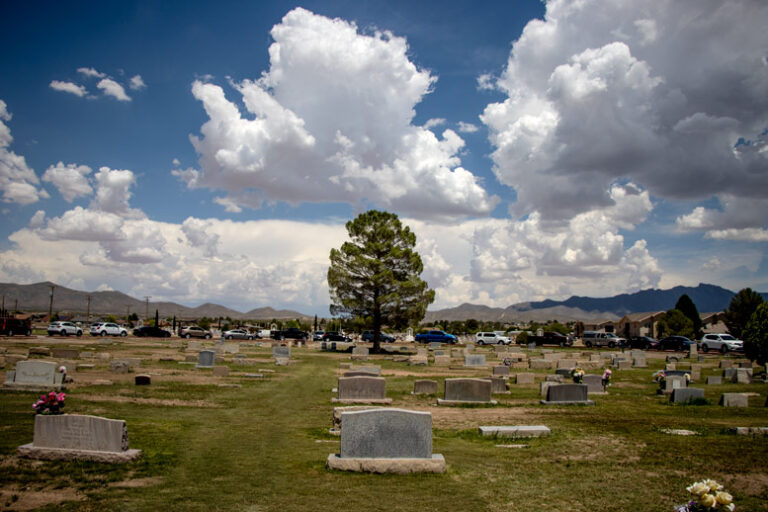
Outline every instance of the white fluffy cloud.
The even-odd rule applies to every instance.
[[[92,194],[93,190],[88,181],[88,176],[92,171],[90,167],[83,165],[72,164],[64,165],[61,161],[55,165],[51,165],[42,176],[42,181],[52,183],[66,201],[70,203],[76,198]]]
[[[129,87],[133,90],[138,90],[146,88],[146,84],[145,83],[140,75],[135,75],[130,79],[129,83]]]
[[[131,98],[126,94],[123,86],[117,82],[109,78],[104,78],[98,82],[97,87],[103,91],[105,95],[113,97],[120,101],[131,101]]]
[[[330,19],[299,8],[288,13],[271,31],[274,42],[269,49],[271,68],[257,81],[245,80],[233,86],[240,93],[248,115],[244,115],[218,85],[196,81],[191,92],[202,103],[210,119],[201,128],[201,136],[190,137],[200,157],[200,171],[175,171],[190,185],[225,190],[230,201],[240,206],[259,207],[264,200],[359,203],[369,201],[383,207],[420,216],[449,217],[489,213],[498,199],[487,195],[471,172],[462,168],[458,153],[465,143],[453,130],[445,130],[439,137],[426,128],[413,125],[414,108],[437,80],[428,71],[420,70],[408,59],[406,40],[387,32],[362,35],[354,24],[338,19]]]
[[[83,97],[88,94],[85,86],[79,85],[72,82],[55,80],[52,80],[48,86],[52,89],[73,94],[79,97]]]
[[[768,123],[768,68],[765,55],[768,33],[763,28],[768,15],[768,4],[743,0],[724,2],[713,0],[664,0],[652,3],[623,0],[548,1],[545,19],[531,21],[514,44],[504,73],[494,81],[487,77],[478,83],[492,85],[509,96],[504,102],[489,104],[481,118],[489,129],[496,175],[501,182],[515,188],[519,196],[513,212],[520,215],[538,210],[544,219],[565,220],[584,212],[611,205],[610,185],[629,179],[658,197],[703,200],[712,197],[765,201],[768,190],[768,152],[763,151]],[[750,228],[764,228],[766,217],[752,216]],[[739,223],[737,211],[725,209],[736,217],[722,219],[724,224]],[[692,219],[681,221],[690,228]]]
[[[92,67],[88,68],[86,67],[82,67],[77,69],[78,72],[88,77],[101,78],[106,77],[106,74],[100,72]]]
[[[145,216],[141,211],[132,209],[129,204],[132,194],[130,189],[134,185],[136,181],[134,173],[129,170],[116,170],[105,167],[101,167],[94,177],[97,185],[96,195],[92,203],[92,207],[102,211],[116,214],[128,218],[141,218]]]
[[[11,120],[12,116],[8,111],[6,103],[0,99],[0,190],[2,194],[2,201],[8,203],[15,203],[23,205],[33,203],[40,199],[49,197],[46,191],[38,188],[39,180],[33,169],[26,164],[25,158],[8,149],[13,140],[10,129],[5,123]]]

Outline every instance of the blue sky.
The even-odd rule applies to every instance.
[[[416,231],[429,284],[438,292],[433,309],[469,302],[495,306],[572,295],[605,296],[647,288],[709,282],[735,290],[745,286],[767,291],[768,154],[763,143],[768,122],[767,8],[758,1],[683,1],[639,2],[590,0],[577,4],[563,1],[467,2],[80,2],[76,4],[3,2],[0,66],[0,281],[27,283],[49,280],[78,289],[109,289],[192,305],[212,301],[243,311],[266,305],[327,314],[327,252],[344,241],[344,222],[370,207],[392,210]]]

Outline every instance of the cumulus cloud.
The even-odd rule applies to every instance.
[[[210,234],[213,222],[210,220],[204,220],[190,217],[183,222],[181,229],[189,243],[190,247],[201,249],[204,256],[211,258],[217,255],[220,236],[215,234]]]
[[[135,75],[130,79],[129,83],[129,87],[133,90],[140,90],[146,88],[146,85],[140,75]]]
[[[90,167],[83,165],[72,164],[64,165],[61,161],[55,165],[51,165],[42,176],[42,181],[52,183],[66,201],[70,203],[75,199],[79,197],[91,195],[93,190],[88,181],[87,177],[92,171]]]
[[[141,218],[145,216],[140,210],[132,209],[129,204],[132,193],[130,189],[136,182],[134,173],[129,170],[117,170],[106,167],[101,167],[95,176],[96,186],[97,186],[96,195],[92,202],[91,206],[96,209],[102,211],[112,213],[128,218]]]
[[[88,67],[82,67],[77,69],[78,72],[88,77],[103,78],[107,75],[98,71],[92,67],[86,68]]]
[[[665,0],[653,3],[587,0],[581,2],[549,1],[544,19],[530,21],[512,48],[506,68],[499,78],[481,77],[480,87],[493,87],[507,95],[506,101],[489,104],[480,119],[488,126],[496,175],[501,182],[515,188],[519,198],[512,212],[520,216],[537,210],[544,220],[566,221],[574,216],[613,203],[609,190],[614,183],[629,179],[657,197],[702,200],[712,197],[764,200],[768,191],[768,153],[763,151],[768,115],[768,67],[765,60],[768,35],[762,28],[768,16],[768,4],[746,1]],[[753,218],[751,228],[763,228],[765,221]],[[724,219],[726,224],[740,220]]]
[[[49,219],[45,228],[39,231],[41,237],[48,241],[59,240],[102,241],[123,239],[124,235],[121,230],[123,223],[123,219],[114,214],[84,208],[77,206],[73,209],[67,211],[59,217]]]
[[[52,89],[73,94],[79,97],[83,97],[88,94],[85,86],[79,85],[72,82],[64,81],[52,80],[48,86]]]
[[[109,78],[104,78],[97,83],[97,88],[101,89],[105,95],[113,97],[120,101],[131,101],[131,98],[126,94],[123,86],[117,82]]]
[[[233,83],[247,111],[244,115],[219,85],[197,81],[192,86],[193,95],[202,103],[210,119],[201,128],[201,135],[190,138],[200,157],[200,172],[173,171],[190,185],[221,189],[240,207],[259,207],[263,201],[375,203],[379,206],[420,216],[447,217],[488,214],[499,200],[488,195],[471,172],[463,168],[457,154],[465,143],[453,130],[446,130],[438,137],[426,127],[413,126],[414,109],[437,79],[408,60],[406,40],[387,32],[362,35],[353,23],[322,17],[298,7],[287,14],[271,31],[274,41],[269,50],[271,66],[258,80]]]
[[[424,128],[429,129],[439,126],[443,125],[447,122],[445,118],[431,118],[424,124]]]
[[[23,205],[34,203],[40,199],[49,197],[47,191],[38,188],[39,180],[33,169],[27,165],[25,158],[8,149],[13,140],[10,129],[5,123],[11,120],[12,116],[8,111],[6,103],[0,99],[0,190],[2,194],[2,201],[8,203],[15,203]]]
[[[462,133],[474,133],[478,131],[479,129],[477,125],[460,121],[458,124],[458,131]]]

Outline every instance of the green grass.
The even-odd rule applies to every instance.
[[[134,387],[121,382],[110,386],[72,386],[65,411],[127,420],[131,447],[143,450],[142,458],[125,466],[78,462],[39,462],[14,458],[16,447],[31,441],[34,417],[31,409],[36,393],[1,393],[0,401],[0,479],[3,489],[76,489],[85,500],[48,505],[47,510],[68,510],[311,511],[367,510],[374,511],[457,511],[486,510],[609,511],[620,510],[667,511],[686,500],[685,486],[701,478],[717,478],[736,498],[737,510],[763,510],[768,497],[768,440],[725,434],[727,428],[737,426],[768,426],[768,408],[763,407],[766,391],[764,384],[705,386],[708,405],[669,405],[667,397],[657,396],[650,375],[663,364],[649,359],[650,368],[615,372],[609,396],[596,396],[596,407],[541,407],[537,388],[512,386],[511,395],[496,395],[499,406],[450,409],[466,419],[457,428],[436,428],[433,433],[434,452],[444,454],[449,469],[442,475],[379,475],[333,472],[325,468],[326,455],[338,451],[338,438],[328,434],[332,409],[330,389],[336,385],[336,369],[349,357],[293,348],[296,364],[284,368],[261,362],[250,366],[229,365],[232,371],[256,372],[256,368],[273,368],[276,372],[259,381],[231,377],[223,381],[240,384],[242,388],[220,387],[212,377],[210,383],[165,381],[157,375],[149,387]],[[482,438],[475,427],[484,423],[475,416],[506,413],[504,424],[545,424],[553,430],[548,438],[516,440]],[[410,396],[414,380],[428,376],[388,376],[386,388],[396,407],[427,409],[439,416],[434,396]],[[383,359],[371,361],[387,369],[432,375],[440,381],[453,372],[441,367],[413,367]],[[758,392],[746,410],[716,406],[721,392]],[[173,369],[175,374],[201,376],[190,368],[163,362],[148,364],[149,369]],[[119,346],[119,355],[153,352],[151,345],[136,347]],[[670,428],[695,430],[699,435],[682,438],[662,432]],[[162,404],[163,400],[202,401],[206,407]],[[94,395],[155,400],[120,401],[96,400]],[[127,487],[114,484],[143,479],[151,485]],[[525,444],[526,448],[499,448],[497,444]],[[258,349],[250,357],[267,357],[268,349]],[[720,371],[705,368],[701,380]],[[116,347],[97,347],[115,352]]]

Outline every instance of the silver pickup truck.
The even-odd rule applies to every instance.
[[[626,340],[613,333],[587,331],[582,334],[582,340],[586,348],[607,346],[611,348],[626,345]]]

